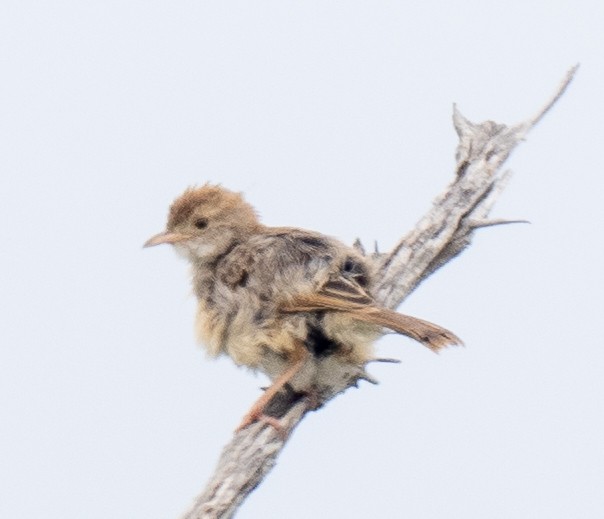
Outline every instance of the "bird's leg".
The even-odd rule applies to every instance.
[[[300,344],[299,352],[293,364],[289,367],[271,384],[254,404],[245,416],[235,432],[237,432],[257,421],[262,421],[272,425],[283,437],[285,432],[282,423],[276,418],[266,415],[264,411],[266,407],[274,396],[302,369],[308,359],[309,353],[304,345]]]

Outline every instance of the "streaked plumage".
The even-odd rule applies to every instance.
[[[238,194],[218,186],[206,185],[200,188],[189,189],[171,205],[166,231],[150,239],[146,246],[169,242],[192,264],[194,292],[198,300],[197,335],[211,356],[226,354],[237,364],[264,372],[275,382],[274,393],[287,382],[295,383],[296,389],[305,390],[314,384],[313,372],[305,367],[327,356],[349,363],[362,364],[373,358],[373,344],[384,327],[413,338],[435,351],[450,344],[461,343],[454,334],[436,325],[383,308],[371,296],[375,276],[370,263],[353,249],[333,238],[314,232],[292,228],[270,228],[260,223],[253,208]],[[261,410],[255,408],[248,422],[254,420]]]

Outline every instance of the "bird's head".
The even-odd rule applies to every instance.
[[[193,262],[209,261],[227,251],[233,244],[246,239],[262,227],[252,206],[246,202],[241,195],[218,186],[207,184],[198,188],[189,188],[171,204],[166,230],[150,238],[143,246],[148,247],[166,243],[172,244],[178,252]]]

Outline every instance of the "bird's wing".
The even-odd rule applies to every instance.
[[[346,313],[357,320],[381,326],[415,339],[434,351],[438,350],[449,345],[462,344],[461,340],[453,333],[437,325],[420,319],[395,312],[379,306],[369,293],[355,281],[343,276],[339,276],[326,282],[317,292],[298,295],[281,310],[287,313],[321,311],[334,311]]]

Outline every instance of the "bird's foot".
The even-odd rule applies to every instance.
[[[264,413],[262,409],[253,409],[244,416],[242,421],[236,429],[234,433],[240,432],[240,431],[257,422],[263,422],[273,427],[283,441],[287,438],[288,430],[281,420]]]

